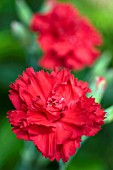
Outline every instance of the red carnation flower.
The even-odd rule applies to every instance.
[[[78,11],[74,7],[69,4],[67,4],[57,3],[50,12],[42,14],[36,13],[33,17],[31,21],[31,28],[34,32],[38,32],[39,34],[38,38],[37,40],[44,52],[44,56],[43,57],[39,62],[39,64],[43,67],[47,69],[53,69],[55,65],[56,66],[61,66],[77,70],[81,69],[87,66],[91,66],[98,57],[99,56],[99,52],[96,48],[96,46],[98,46],[102,44],[102,40],[100,35],[98,31],[94,28],[88,20],[87,18],[80,16]]]
[[[61,157],[64,162],[68,161],[69,157],[75,154],[77,148],[80,147],[81,138],[83,135],[90,136],[94,135],[101,129],[101,125],[103,125],[105,113],[99,104],[95,103],[95,98],[88,98],[86,95],[90,90],[86,82],[78,81],[67,69],[59,70],[61,71],[55,70],[50,74],[47,72],[42,71],[36,72],[31,68],[28,68],[15,82],[10,85],[11,90],[10,91],[9,97],[13,104],[16,110],[9,111],[8,114],[9,121],[13,128],[13,131],[19,139],[29,140],[33,141],[39,151],[42,152],[42,155],[51,160],[55,160],[59,161]]]

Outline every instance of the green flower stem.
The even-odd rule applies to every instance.
[[[50,162],[49,159],[44,158],[41,154],[41,153],[38,152],[35,146],[32,142],[25,142],[23,151],[22,152],[21,156],[21,160],[18,164],[16,168],[18,170],[35,170],[39,169],[38,170],[42,169],[47,166]]]
[[[26,26],[23,26],[25,25],[21,23],[16,21],[13,21],[11,25],[12,31],[15,37],[19,40],[22,45],[25,52],[25,58],[27,67],[33,66],[32,67],[36,70],[40,70],[40,68],[37,63],[37,62],[42,54],[42,52],[37,43],[36,42],[36,37],[32,35]]]
[[[65,163],[62,162],[62,160],[60,160],[59,165],[59,170],[67,170],[68,167],[71,161],[72,161],[79,151],[81,147],[80,148],[78,148],[75,155],[71,157],[69,161]],[[83,143],[90,137],[83,136],[82,139],[81,145],[82,147]]]

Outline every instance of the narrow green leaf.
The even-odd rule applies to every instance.
[[[113,106],[111,106],[104,111],[106,111],[106,115],[105,124],[111,123],[113,120]]]
[[[15,21],[13,21],[11,25],[12,31],[16,38],[18,38],[23,45],[28,46],[26,45],[30,44],[31,40],[32,42],[32,37],[30,33],[27,28],[28,27],[25,27],[22,23]]]
[[[32,12],[28,6],[25,2],[24,0],[16,0],[16,4],[17,10],[18,15],[21,21],[28,26],[29,26],[30,20],[31,20]]]
[[[100,58],[99,58],[95,64],[92,69],[92,74],[98,76],[96,75],[100,76],[104,75],[105,71],[106,73],[106,69],[107,69],[112,57],[111,54],[112,53],[106,52],[104,53],[103,54]]]

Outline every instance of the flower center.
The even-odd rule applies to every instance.
[[[48,97],[47,106],[47,110],[49,113],[49,119],[53,119],[50,121],[54,121],[57,120],[61,117],[62,117],[63,114],[62,114],[66,109],[66,104],[64,100],[65,100],[63,96],[61,94],[57,93],[53,93]]]

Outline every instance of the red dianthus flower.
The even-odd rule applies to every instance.
[[[36,13],[33,17],[31,21],[31,28],[34,32],[38,32],[39,34],[38,38],[37,40],[44,52],[44,55],[39,62],[39,64],[43,67],[47,69],[52,69],[56,66],[61,66],[77,70],[81,69],[87,66],[91,66],[98,57],[99,56],[99,52],[96,48],[96,46],[98,46],[102,44],[102,40],[100,35],[98,31],[94,28],[87,18],[80,16],[78,11],[72,5],[68,4],[56,3],[56,4],[50,12],[42,14]]]
[[[59,70],[61,71],[55,70],[50,74],[44,71],[34,72],[33,68],[28,68],[15,82],[10,85],[11,90],[10,91],[9,97],[13,104],[16,110],[9,111],[8,114],[9,121],[13,128],[13,131],[19,139],[29,140],[33,141],[39,151],[43,153],[41,154],[51,160],[57,159],[55,160],[59,161],[61,157],[64,162],[68,161],[69,157],[75,154],[77,148],[80,147],[81,138],[83,135],[90,136],[94,135],[101,129],[100,126],[103,125],[105,112],[101,109],[99,104],[95,103],[94,98],[88,98],[86,95],[90,90],[86,82],[78,81],[67,69]]]

